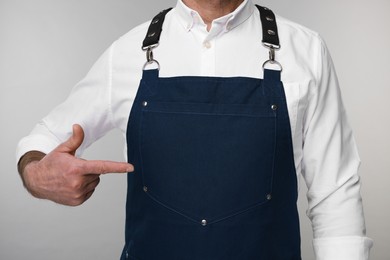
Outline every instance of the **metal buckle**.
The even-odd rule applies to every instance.
[[[279,62],[275,60],[275,50],[276,50],[280,49],[280,45],[275,45],[263,42],[263,45],[269,49],[269,58],[268,60],[264,62],[262,66],[262,67],[264,71],[265,67],[268,63],[273,65],[276,64],[280,69],[280,71],[283,71],[283,67],[282,66]]]
[[[276,50],[280,49],[280,45],[276,45],[268,43],[263,41],[262,43],[265,47],[270,48],[272,48]]]
[[[150,49],[149,48],[153,49],[159,46],[159,43],[158,43],[151,45],[143,47],[142,45],[141,49],[145,51],[146,50]]]
[[[160,65],[158,61],[154,59],[153,54],[153,48],[157,47],[158,45],[158,43],[153,45],[145,47],[142,47],[142,50],[146,51],[146,60],[147,60],[143,67],[143,70],[145,70],[146,66],[150,65],[154,63],[156,63],[159,71],[160,69]]]

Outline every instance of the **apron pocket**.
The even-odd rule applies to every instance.
[[[266,105],[216,104],[170,103],[151,101],[145,104],[141,113],[140,146],[141,169],[144,187],[144,191],[154,200],[166,207],[202,225],[209,224],[243,212],[267,202],[271,198],[274,161],[276,129],[276,114]]]

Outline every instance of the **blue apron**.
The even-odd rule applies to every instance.
[[[145,70],[129,117],[127,133],[128,161],[134,165],[135,172],[128,174],[128,189],[126,213],[126,242],[121,259],[150,260],[301,260],[299,224],[296,204],[297,196],[297,184],[289,119],[284,90],[280,77],[281,71],[264,69],[264,79],[240,77],[195,77],[189,76],[160,79],[158,69]],[[150,47],[147,54],[149,63],[154,61]]]

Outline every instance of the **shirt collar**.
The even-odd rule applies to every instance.
[[[214,20],[212,25],[217,24],[221,25],[224,31],[228,31],[236,27],[242,23],[250,17],[254,10],[254,6],[251,0],[244,0],[234,11],[224,16]],[[182,0],[178,0],[176,7],[176,11],[183,25],[188,32],[193,28],[195,24],[204,24],[198,12],[190,8],[183,3]]]

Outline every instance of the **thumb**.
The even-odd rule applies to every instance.
[[[73,155],[75,155],[76,150],[79,148],[82,143],[84,139],[84,131],[82,127],[78,124],[74,124],[72,127],[73,133],[72,131],[72,136],[67,139],[66,141],[59,145],[56,149],[59,152],[64,152],[69,153]]]

